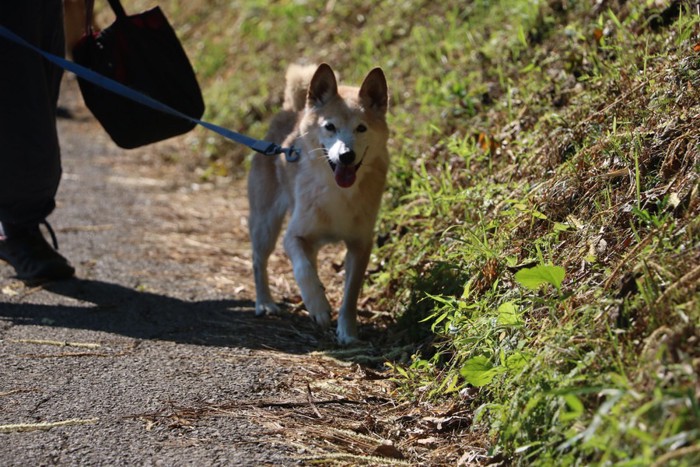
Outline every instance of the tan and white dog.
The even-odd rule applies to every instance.
[[[300,150],[299,162],[287,162],[283,156],[276,157],[254,156],[248,182],[250,209],[249,229],[252,242],[257,316],[280,311],[271,296],[267,270],[268,259],[274,248],[287,212],[291,213],[284,240],[285,251],[291,260],[294,274],[307,310],[314,321],[324,329],[331,324],[331,308],[317,272],[317,253],[322,245],[333,242],[344,242],[347,248],[345,263],[346,274],[344,296],[339,312],[336,337],[342,345],[357,340],[356,308],[373,242],[373,231],[383,192],[389,163],[387,147],[388,131],[386,116],[388,101],[387,83],[383,71],[377,67],[369,73],[360,87],[338,86],[334,71],[325,63],[317,67],[293,65],[288,68],[283,110],[272,120],[266,140],[286,147],[292,146]]]

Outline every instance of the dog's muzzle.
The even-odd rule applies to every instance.
[[[354,162],[356,158],[356,154],[353,150],[349,150],[339,155],[339,163],[333,162],[332,160],[328,159],[331,170],[333,171],[335,180],[338,186],[342,188],[347,188],[353,185],[356,179],[357,172],[362,164],[362,160],[355,165]]]
[[[321,144],[321,146],[327,158],[335,180],[338,186],[342,188],[350,188],[356,181],[357,172],[361,166],[369,147],[366,147],[361,159],[355,165],[356,154],[352,148],[338,155],[338,162],[334,162],[329,156],[329,150],[325,145]]]

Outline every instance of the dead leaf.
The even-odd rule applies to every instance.
[[[416,443],[427,446],[436,444],[439,441],[438,438],[432,437],[427,437],[429,438],[425,438],[416,440]]]
[[[677,192],[671,192],[668,199],[668,204],[674,209],[678,207],[680,205],[681,201],[679,197]]]
[[[468,419],[464,417],[456,416],[448,416],[444,417],[424,417],[423,420],[434,426],[434,429],[439,432],[456,429],[462,428],[468,424]]]
[[[481,149],[486,152],[494,153],[499,146],[499,143],[493,136],[483,132],[478,134],[477,142]]]
[[[387,374],[380,373],[372,370],[368,368],[363,368],[358,363],[356,371],[356,375],[361,379],[368,380],[382,380],[390,378]]]
[[[11,287],[7,286],[2,289],[2,293],[7,296],[12,297],[18,295],[18,292],[12,289]]]
[[[404,455],[394,446],[390,444],[383,444],[378,446],[373,452],[373,455],[397,459],[405,459]]]
[[[568,217],[567,215],[567,221],[574,227],[578,230],[581,230],[584,226],[583,222],[577,218],[573,215],[569,215]]]
[[[595,28],[593,32],[593,35],[594,39],[597,44],[600,44],[602,38],[604,34],[603,35],[603,30],[600,28]]]

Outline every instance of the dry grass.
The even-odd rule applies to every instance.
[[[393,397],[394,384],[385,373],[378,373],[355,364],[344,363],[320,354],[300,356],[278,353],[275,360],[297,369],[290,382],[284,382],[292,396],[281,399],[254,399],[246,401],[217,401],[181,407],[172,403],[154,412],[135,414],[129,417],[143,421],[146,431],[157,427],[185,431],[195,426],[199,420],[208,417],[240,418],[255,421],[264,428],[267,437],[254,441],[273,445],[283,443],[296,449],[299,461],[316,465],[470,465],[486,458],[487,441],[464,430],[471,424],[471,414],[451,405],[431,405],[397,404]]]

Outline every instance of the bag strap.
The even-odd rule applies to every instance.
[[[64,69],[73,73],[79,77],[128,99],[132,100],[156,110],[187,120],[211,130],[232,141],[245,145],[253,150],[262,154],[271,156],[283,154],[288,162],[297,162],[300,157],[300,150],[293,146],[285,147],[266,141],[258,140],[211,123],[194,118],[168,106],[144,94],[71,61],[45,51],[31,44],[4,26],[0,25],[0,36],[39,54],[52,63]]]
[[[122,19],[127,17],[127,15],[124,9],[119,0],[108,0],[109,3],[117,18],[118,19]],[[94,0],[90,0],[93,1],[94,3]]]
[[[85,32],[88,36],[93,34],[93,29],[94,0],[85,0],[85,7],[86,12],[85,23]],[[115,14],[117,19],[123,19],[127,17],[127,15],[124,8],[119,0],[107,0],[110,6]]]
[[[94,0],[85,0],[85,9],[86,13],[85,20],[85,35],[90,38],[93,34],[93,18],[94,4]]]

